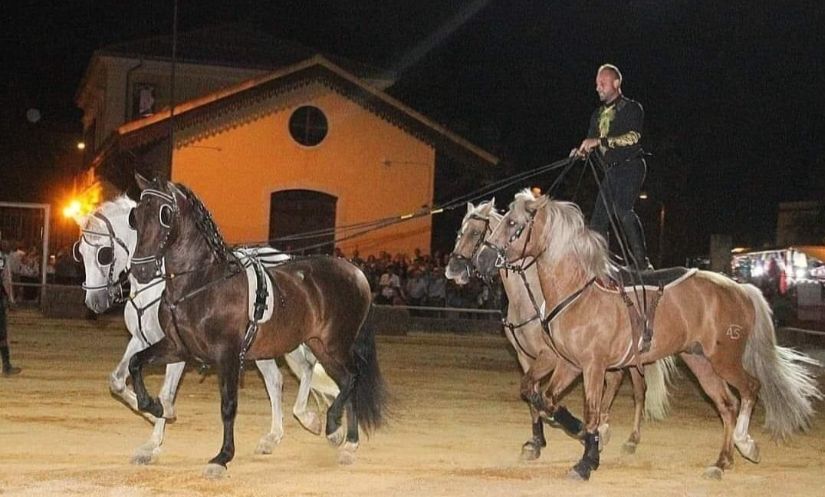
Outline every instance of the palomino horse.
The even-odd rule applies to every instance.
[[[370,310],[371,296],[368,280],[358,268],[342,259],[321,257],[293,260],[267,270],[261,279],[270,278],[274,307],[271,318],[257,326],[249,317],[246,277],[238,277],[242,270],[239,260],[226,245],[209,213],[197,197],[185,187],[167,182],[151,182],[137,175],[142,197],[131,217],[138,234],[137,246],[132,261],[132,272],[140,283],[150,282],[161,269],[167,280],[166,290],[159,304],[159,319],[167,337],[133,356],[129,366],[139,407],[159,417],[166,416],[165,406],[148,395],[142,377],[142,365],[191,359],[216,365],[221,395],[221,410],[224,432],[222,448],[205,469],[207,477],[222,476],[234,454],[234,421],[237,409],[239,375],[243,358],[257,360],[275,358],[305,342],[341,391],[327,411],[326,434],[332,444],[341,445],[344,441],[344,430],[341,422],[343,411],[347,413],[346,442],[339,453],[339,462],[352,463],[359,440],[359,424],[368,431],[381,425],[385,408],[385,390],[377,359],[374,334],[369,326],[362,327]]]
[[[565,360],[560,360],[543,332],[541,321],[544,307],[535,264],[518,272],[503,270],[499,272],[509,303],[504,329],[506,336],[516,352],[519,364],[524,372],[520,394],[529,403],[532,419],[532,437],[522,445],[522,457],[529,460],[538,458],[542,448],[546,446],[543,422],[539,412],[530,400],[540,394],[539,382],[547,377],[554,369],[565,368],[564,376],[578,376],[579,370]],[[623,452],[633,453],[640,441],[640,428],[643,411],[649,419],[660,420],[666,416],[669,406],[667,387],[676,366],[672,357],[667,357],[648,366],[644,379],[637,368],[628,368],[632,379],[635,407],[633,430],[623,446]],[[493,200],[474,206],[469,202],[445,275],[460,284],[466,284],[475,271],[473,260],[482,245],[485,236],[497,227],[503,216],[496,211]],[[609,413],[612,402],[621,384],[623,370],[607,372],[606,381],[607,385],[602,402],[599,424],[601,446],[606,445],[609,437]],[[582,423],[559,405],[553,416],[568,432],[576,434],[582,429]],[[538,294],[531,297],[530,291]]]
[[[814,412],[813,400],[823,398],[807,366],[819,364],[801,353],[777,345],[769,305],[756,287],[737,283],[717,273],[699,271],[694,273],[686,272],[674,282],[664,287],[653,321],[653,335],[649,350],[640,354],[639,361],[644,364],[678,353],[693,373],[718,410],[724,426],[723,444],[717,461],[704,472],[707,477],[718,478],[733,465],[733,445],[748,461],[759,462],[758,446],[749,433],[750,418],[761,386],[766,426],[777,438],[785,438],[798,429],[808,429]],[[529,190],[518,194],[509,211],[486,240],[477,257],[477,268],[488,274],[494,274],[500,266],[534,258],[545,302],[554,309],[555,321],[550,329],[552,342],[559,354],[583,373],[585,397],[585,449],[583,457],[570,472],[571,477],[586,479],[599,466],[598,425],[606,370],[625,367],[635,362],[633,342],[640,332],[631,328],[627,295],[601,287],[599,281],[609,277],[612,271],[604,239],[585,227],[580,209],[573,203],[552,201],[545,196],[535,200]],[[552,413],[561,394],[571,377],[560,375],[556,369],[551,377],[549,405],[537,406]],[[655,284],[662,280],[661,272],[641,274],[643,281]],[[657,288],[649,287],[638,293],[653,294]],[[738,390],[738,399],[728,387]]]
[[[129,360],[139,351],[160,340],[165,336],[158,321],[157,305],[165,287],[165,281],[159,277],[146,284],[139,283],[129,274],[131,295],[124,295],[121,275],[127,275],[138,234],[128,226],[128,216],[136,204],[124,194],[113,200],[104,202],[91,215],[76,219],[81,229],[81,237],[74,247],[75,258],[84,263],[86,279],[82,286],[86,292],[85,304],[96,313],[106,312],[117,300],[126,299],[124,318],[131,336],[122,359],[109,377],[110,390],[134,410],[138,411],[136,396],[127,385]],[[321,367],[316,365],[311,353],[303,345],[286,355],[287,364],[301,381],[293,413],[303,426],[313,433],[320,434],[321,422],[316,413],[307,409],[307,399],[312,390],[320,406],[329,395],[337,395],[337,388],[328,386],[329,381]],[[255,362],[263,377],[271,401],[272,417],[270,431],[261,438],[255,452],[268,455],[283,437],[283,417],[281,407],[282,375],[275,361],[269,359]],[[136,449],[131,461],[140,464],[152,462],[159,455],[167,419],[150,417],[154,424],[154,429],[149,440]],[[184,361],[167,365],[165,378],[160,394],[161,401],[173,413],[175,393],[185,366]]]

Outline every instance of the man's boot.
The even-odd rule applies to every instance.
[[[9,347],[5,345],[0,347],[0,359],[2,359],[2,374],[5,376],[10,376],[18,374],[21,372],[21,368],[12,366],[10,362],[10,356]]]
[[[630,251],[632,257],[636,263],[636,268],[641,271],[650,270],[654,269],[646,254],[646,247],[642,225],[635,212],[631,211],[624,216],[623,222]]]

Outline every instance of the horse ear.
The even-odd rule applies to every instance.
[[[187,197],[186,196],[183,191],[179,188],[178,188],[176,184],[170,181],[167,182],[167,187],[169,191],[169,192],[173,194],[173,196],[179,196],[183,198]]]
[[[85,226],[89,216],[87,215],[77,214],[73,214],[72,218],[81,229]]]
[[[144,177],[138,172],[136,171],[134,176],[138,186],[141,191],[151,187],[152,182]]]
[[[471,202],[467,202],[467,214],[468,214],[472,212],[474,208],[473,204]]]

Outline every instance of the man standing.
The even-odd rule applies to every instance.
[[[622,75],[616,65],[604,64],[597,70],[596,89],[602,104],[591,116],[588,135],[574,152],[582,157],[593,152],[600,154],[606,169],[590,222],[591,229],[600,233],[608,240],[611,215],[624,231],[632,260],[627,262],[630,267],[646,269],[651,267],[647,255],[642,225],[632,206],[638,197],[646,174],[646,167],[640,142],[644,116],[643,108],[639,103],[624,96],[621,91]]]
[[[10,360],[10,353],[7,338],[7,321],[6,317],[7,305],[15,303],[14,296],[12,290],[11,269],[7,263],[8,262],[7,243],[4,241],[0,241],[0,283],[0,323],[0,357],[2,360],[2,372],[3,376],[10,376],[20,373],[21,369],[17,367],[12,366]]]

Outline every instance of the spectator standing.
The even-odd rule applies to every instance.
[[[413,306],[421,306],[425,304],[427,299],[428,281],[420,269],[418,267],[411,269],[411,275],[407,280],[405,286],[405,291],[408,305]],[[416,310],[411,310],[412,316],[417,316],[421,314],[421,312]]]
[[[2,372],[3,376],[9,376],[19,374],[22,370],[18,367],[12,366],[10,359],[10,352],[7,333],[7,308],[14,304],[15,300],[12,288],[11,273],[8,262],[9,257],[7,253],[8,247],[4,241],[0,241],[0,359],[2,362]]]

